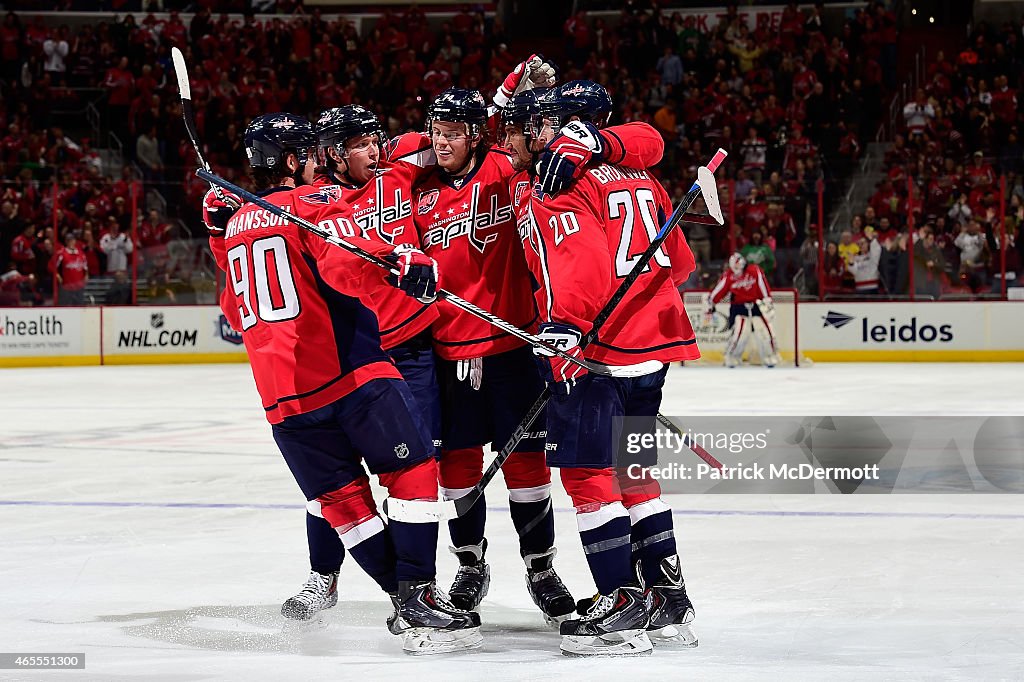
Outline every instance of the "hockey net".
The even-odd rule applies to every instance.
[[[684,305],[699,346],[702,356],[699,360],[685,363],[697,365],[723,365],[724,353],[730,334],[728,322],[730,296],[726,297],[716,305],[717,314],[712,316],[710,322],[704,317],[708,290],[690,290],[683,292]],[[809,363],[800,355],[798,336],[798,315],[799,297],[796,289],[776,289],[771,292],[775,307],[775,318],[772,324],[781,366],[798,366]],[[760,360],[757,342],[752,339],[745,345],[744,364],[760,365]]]

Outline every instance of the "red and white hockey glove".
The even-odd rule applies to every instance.
[[[586,369],[552,353],[542,347],[534,347],[533,352],[539,359],[542,374],[553,396],[563,398],[568,396],[578,380],[588,373]],[[537,336],[549,345],[582,360],[584,355],[579,347],[582,336],[581,330],[574,325],[554,322],[545,322],[540,324]]]
[[[410,245],[404,244],[395,247],[391,254],[386,255],[384,259],[396,265],[399,271],[398,275],[392,274],[388,276],[388,282],[424,304],[432,303],[437,299],[438,279],[438,270],[436,261]]]
[[[552,196],[569,187],[582,176],[589,164],[603,161],[604,143],[599,130],[590,122],[574,121],[565,125],[540,154],[536,169],[542,192]]]
[[[237,211],[242,202],[240,198],[229,192],[222,190],[223,195],[227,202],[218,197],[215,190],[211,188],[205,195],[203,199],[203,221],[211,237],[222,237],[225,232],[227,223]],[[230,205],[230,201],[234,201],[234,206]]]
[[[555,82],[555,68],[539,55],[533,54],[526,60],[518,64],[502,83],[493,99],[494,106],[500,109],[515,95],[527,90],[537,87],[551,87]]]

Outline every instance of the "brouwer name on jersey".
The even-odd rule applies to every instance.
[[[498,234],[494,232],[488,234],[484,233],[487,228],[507,222],[513,218],[513,209],[511,204],[500,206],[498,194],[491,194],[488,212],[479,213],[480,182],[473,184],[470,200],[462,204],[462,211],[451,208],[431,214],[431,219],[423,238],[424,247],[438,246],[447,250],[453,241],[461,237],[466,237],[474,248],[483,253],[487,245],[497,240]],[[418,205],[422,206],[424,197],[422,194]]]
[[[625,179],[636,180],[649,180],[650,178],[646,170],[636,170],[603,164],[587,170],[587,172],[602,184],[607,184]]]

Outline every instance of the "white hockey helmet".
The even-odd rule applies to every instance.
[[[730,256],[728,264],[730,269],[734,273],[738,275],[746,268],[747,262],[744,256],[740,252],[735,252]]]

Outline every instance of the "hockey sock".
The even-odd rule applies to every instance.
[[[621,503],[616,502],[591,511],[577,508],[577,521],[585,554],[598,591],[604,595],[610,594],[616,588],[637,582],[632,571],[629,516]]]
[[[544,491],[545,497],[539,501],[516,501],[516,495],[522,493],[522,490],[510,490],[510,512],[513,523],[519,535],[520,552],[523,557],[529,554],[541,554],[554,546],[554,520],[551,499],[547,490]]]
[[[388,529],[377,512],[367,478],[362,477],[340,489],[318,497],[323,516],[338,534],[342,543],[362,569],[388,593],[398,589],[395,574],[395,552],[388,534]]]
[[[546,466],[544,452],[523,452],[514,454],[502,465],[502,472],[509,490],[510,514],[519,537],[521,555],[542,554],[554,546],[554,521],[550,493],[550,469]]]
[[[632,567],[629,514],[620,500],[612,469],[580,468],[562,468],[561,475],[563,485],[573,502],[584,551],[598,591],[605,596],[621,586],[637,583]]]
[[[439,467],[439,478],[442,494],[449,500],[459,499],[470,493],[482,477],[483,459],[482,446],[464,449],[443,451]],[[460,547],[471,545],[480,545],[483,540],[486,518],[486,506],[485,495],[481,494],[475,503],[465,514],[448,522],[450,536],[453,546]]]
[[[392,518],[388,526],[395,554],[395,569],[398,581],[412,581],[433,580],[436,575],[436,553],[439,523],[436,516],[425,510],[422,516],[400,520]],[[438,470],[436,460],[432,457],[407,468],[394,472],[379,474],[379,480],[388,490],[389,495],[397,500],[416,501],[428,507],[437,503],[438,485]]]
[[[311,569],[322,574],[327,574],[339,571],[345,555],[344,547],[337,533],[326,520],[307,512],[306,517],[306,531]]]
[[[396,555],[388,527],[379,516],[374,516],[368,521],[340,534],[341,540],[359,566],[386,592],[390,594],[398,590],[398,579],[396,575]]]
[[[642,578],[645,586],[653,585],[661,576],[660,564],[662,559],[676,555],[677,551],[673,528],[671,508],[659,497],[629,507],[628,511],[631,523],[631,540],[633,560],[640,563]]]
[[[439,524],[436,522],[412,523],[391,519],[389,526],[396,555],[396,574],[399,581],[421,581],[425,579],[433,580],[436,575],[436,552]]]

